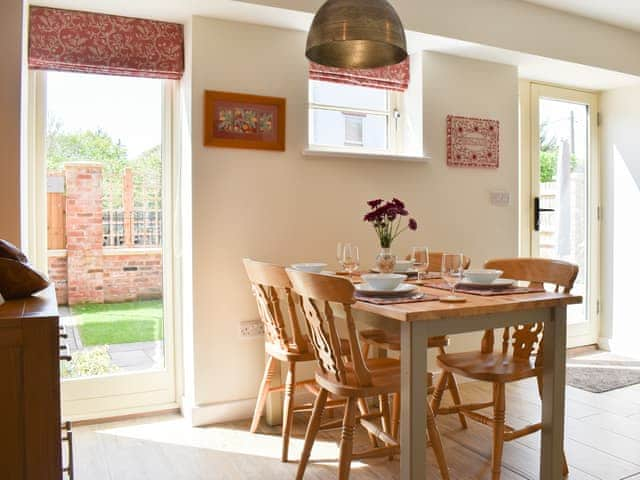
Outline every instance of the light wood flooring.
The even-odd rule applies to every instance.
[[[143,480],[294,479],[302,444],[306,417],[300,416],[295,424],[290,453],[291,464],[280,464],[280,438],[276,429],[263,424],[258,434],[248,434],[250,420],[200,428],[191,428],[176,414],[125,421],[85,426],[74,429],[76,480]],[[594,394],[568,387],[567,398],[566,450],[572,479],[640,480],[640,384],[628,388],[601,394]],[[482,479],[490,477],[491,430],[472,421],[468,430],[461,430],[455,416],[438,417],[452,479]],[[539,433],[505,444],[503,480],[538,479]],[[507,387],[507,419],[515,428],[539,418],[540,408],[535,382],[525,381]],[[336,478],[338,431],[322,433],[312,453],[312,461],[304,478],[315,480]],[[365,463],[354,462],[351,476],[353,480],[399,478],[399,460],[391,461],[380,459]],[[466,383],[461,385],[464,400],[489,399],[490,385],[481,383]],[[430,478],[439,479],[433,454],[428,452]],[[363,446],[366,436],[361,431],[356,441]]]

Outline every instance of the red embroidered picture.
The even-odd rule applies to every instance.
[[[473,118],[450,115],[447,118],[447,165],[457,167],[499,168],[499,121],[495,120]]]

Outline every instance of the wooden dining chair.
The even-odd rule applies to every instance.
[[[296,363],[315,361],[314,352],[310,349],[307,337],[303,335],[297,315],[291,284],[284,267],[244,258],[245,268],[252,287],[265,333],[265,348],[267,360],[250,429],[252,433],[256,432],[269,394],[284,391],[282,434],[283,440],[281,460],[287,463],[290,437],[294,412],[309,411],[312,406],[308,404],[294,405],[294,397],[297,387],[303,387],[314,395],[318,395],[319,389],[314,381],[296,382]],[[281,363],[286,364],[288,369],[284,386],[271,386],[273,377]],[[342,402],[331,401],[330,406],[333,407]],[[286,305],[287,316],[283,313],[282,304]]]
[[[391,457],[399,453],[399,442],[390,433],[390,415],[387,396],[400,392],[400,365],[397,359],[365,359],[362,354],[350,305],[355,303],[353,285],[348,279],[287,269],[294,291],[301,297],[301,302],[312,346],[315,350],[318,367],[315,378],[321,389],[316,399],[306,433],[304,446],[296,478],[302,480],[317,433],[320,429],[342,427],[339,451],[339,480],[349,479],[351,460],[378,457]],[[350,347],[351,361],[345,362],[339,351],[340,344],[334,315],[330,302],[342,305],[346,317],[347,337]],[[427,421],[429,438],[434,449],[442,477],[448,479],[448,472],[440,437],[432,413],[427,405]],[[377,437],[385,446],[374,447],[359,453],[353,453],[354,430],[358,424]],[[347,400],[343,419],[321,424],[328,393]],[[378,398],[379,411],[364,414],[357,412],[358,401],[371,397]],[[370,420],[381,419],[382,429]]]
[[[367,359],[371,345],[379,350],[400,352],[400,335],[397,333],[388,332],[382,329],[366,329],[359,332],[361,341],[363,344],[363,354]],[[454,402],[460,404],[461,402],[461,397],[458,385],[454,375],[449,372],[443,372],[442,375],[447,377],[447,388]],[[450,345],[450,340],[448,336],[438,336],[428,338],[427,348],[437,348],[440,354],[446,354],[446,348]],[[444,252],[429,252],[429,265],[428,270],[434,272],[440,272],[441,268],[442,258]],[[466,429],[468,426],[464,415],[460,412],[459,419],[462,428]],[[463,268],[468,269],[471,263],[471,259],[465,255],[463,258]],[[393,411],[399,409],[400,398],[394,396],[393,405]],[[397,425],[394,424],[393,431],[397,431]],[[411,259],[411,254],[405,258]]]
[[[505,424],[505,413],[506,407],[505,384],[533,377],[537,379],[539,393],[542,397],[543,363],[543,347],[544,333],[542,322],[503,329],[502,347],[500,352],[494,352],[494,330],[485,331],[481,344],[481,351],[447,354],[443,354],[437,357],[439,366],[446,372],[453,373],[475,380],[493,383],[493,397],[491,401],[469,405],[462,404],[456,401],[451,408],[440,408],[440,402],[449,377],[441,377],[433,397],[432,407],[437,414],[463,414],[472,420],[493,427],[492,480],[500,480],[503,449],[504,443],[541,430],[543,424],[539,422],[517,430]],[[570,293],[578,273],[578,266],[563,261],[535,258],[509,259],[486,261],[485,268],[502,270],[505,278],[529,282],[529,286],[542,287],[546,284],[553,284],[556,292]],[[493,406],[493,417],[480,414],[477,410]],[[564,475],[568,475],[568,468],[566,458],[563,453]]]

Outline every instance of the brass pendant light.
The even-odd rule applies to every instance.
[[[404,60],[407,56],[406,38],[404,28],[398,14],[387,0],[327,0],[316,13],[307,38],[306,55],[310,60],[319,64],[333,67],[362,69],[375,68],[396,64]]]

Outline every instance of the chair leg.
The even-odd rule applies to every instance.
[[[388,395],[379,395],[378,398],[379,406],[381,414],[381,418],[382,430],[387,434],[391,435],[391,425],[392,425],[390,412],[388,400]],[[388,459],[393,461],[394,455],[390,455]]]
[[[431,408],[434,416],[437,416],[440,408],[444,392],[447,388],[448,380],[448,372],[444,371],[440,375],[438,382],[434,391],[433,396],[431,402]]]
[[[274,358],[269,355],[266,363],[263,378],[260,387],[257,401],[250,429],[250,433],[256,433],[268,396],[272,379],[278,364]]]
[[[357,405],[361,415],[366,415],[370,412],[365,398],[357,398]],[[372,433],[367,431],[370,444],[373,448],[377,448],[378,444],[377,437]]]
[[[361,342],[361,347],[362,355],[364,359],[367,359],[369,356],[370,345],[367,343],[363,342],[362,344]]]
[[[345,411],[340,445],[339,464],[339,480],[348,480],[349,476],[353,450],[353,439],[355,424],[357,400],[352,397],[348,399]]]
[[[288,362],[288,367],[285,385],[285,390],[283,410],[283,414],[282,435],[283,439],[282,452],[282,462],[287,462],[290,436],[292,426],[295,388],[295,366],[296,366],[295,362]]]
[[[566,457],[566,453],[563,447],[563,476],[566,477],[569,475],[569,469]],[[537,376],[536,378],[537,382],[539,395],[542,400],[543,388],[543,381],[542,376]]]
[[[499,480],[501,476],[502,459],[504,443],[505,423],[505,410],[506,406],[505,387],[505,383],[493,384],[494,416],[493,449],[492,458],[492,480]]]
[[[439,431],[435,422],[434,414],[429,405],[427,403],[427,428],[428,436],[435,454],[441,475],[443,480],[449,480],[449,472]]]
[[[321,389],[315,401],[311,417],[308,424],[305,436],[305,441],[295,480],[302,480],[304,476],[305,471],[313,445],[319,429],[328,393],[325,389]]]
[[[394,439],[398,440],[399,427],[400,419],[400,413],[401,397],[399,392],[393,395],[392,411],[391,416],[391,435]]]
[[[455,405],[461,405],[462,401],[457,382],[454,375],[449,372],[445,372],[448,376],[447,383],[449,391]],[[468,426],[466,418],[462,412],[459,412],[458,415],[461,426],[464,430],[468,428]],[[439,351],[441,355],[445,355],[446,351],[444,347],[439,347]]]

